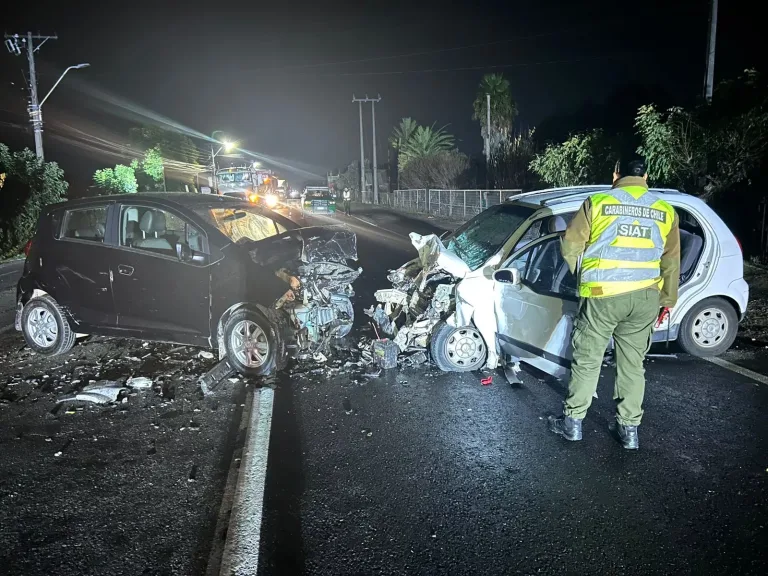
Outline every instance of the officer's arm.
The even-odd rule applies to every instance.
[[[664,250],[661,258],[660,267],[662,282],[660,297],[660,306],[671,308],[676,305],[678,298],[678,293],[680,274],[680,249],[679,220],[677,214],[675,216],[672,227],[666,240]]]
[[[579,260],[584,251],[590,236],[591,224],[591,199],[587,198],[571,220],[568,225],[564,235],[561,240],[561,249],[562,255],[572,273],[576,275]]]

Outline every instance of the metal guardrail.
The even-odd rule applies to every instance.
[[[395,190],[390,193],[379,193],[379,205],[411,213],[429,215],[442,218],[457,220],[468,220],[487,208],[504,202],[508,196],[521,193],[521,189],[483,190],[406,189],[408,190]],[[361,198],[363,203],[373,204],[370,193],[364,193]]]

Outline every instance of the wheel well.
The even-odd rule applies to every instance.
[[[737,316],[740,323],[744,319],[745,313],[742,313],[738,304],[735,300],[730,297],[724,295],[720,297],[730,304]]]
[[[744,319],[744,314],[741,312],[737,302],[732,298],[726,295],[713,295],[706,298],[692,305],[681,320],[680,322],[681,324],[694,308],[699,304],[706,301],[716,299],[721,299],[730,305],[740,322]]]

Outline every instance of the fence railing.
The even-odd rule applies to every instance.
[[[390,193],[380,193],[378,204],[402,211],[456,220],[467,220],[489,207],[503,202],[510,196],[521,193],[521,189],[489,190],[453,190],[431,189],[409,189],[405,190],[395,190]],[[361,202],[373,204],[372,194],[367,191],[362,195]]]

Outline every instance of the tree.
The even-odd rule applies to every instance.
[[[430,127],[422,126],[417,126],[409,138],[402,147],[402,153],[406,158],[406,164],[416,158],[420,158],[434,154],[438,152],[450,150],[454,148],[455,142],[453,136],[445,132],[445,127],[439,129],[435,129],[434,124]]]
[[[507,189],[516,188],[524,189],[530,187],[536,183],[537,179],[531,172],[529,167],[535,156],[536,148],[534,137],[535,129],[531,129],[516,135],[502,140],[489,164],[490,174],[490,179],[494,187]]]
[[[487,136],[487,95],[491,95],[491,118],[490,150],[492,158],[503,141],[508,138],[512,128],[514,120],[518,113],[517,107],[511,95],[510,82],[500,74],[491,73],[484,75],[481,81],[473,105],[473,120],[479,121],[481,125],[481,135],[484,140]]]
[[[200,154],[192,139],[181,133],[154,126],[132,127],[129,132],[131,140],[134,145],[142,149],[156,148],[163,158],[190,165],[199,165]]]
[[[610,180],[616,158],[612,141],[600,130],[594,130],[587,132],[573,135],[567,140],[560,144],[549,144],[544,151],[536,156],[530,163],[530,169],[540,176],[542,180],[553,186],[567,186],[603,183]]]
[[[406,188],[423,188],[456,189],[460,187],[465,178],[470,164],[467,156],[455,150],[442,150],[429,155],[411,159],[401,175],[401,181]]]
[[[120,194],[123,193],[136,193],[138,190],[138,184],[136,178],[135,171],[138,163],[134,160],[129,166],[118,164],[113,168],[108,168],[97,170],[94,174],[94,181],[97,186],[108,193]]]
[[[642,143],[637,151],[643,155],[648,163],[649,176],[656,185],[667,185],[709,199],[741,183],[749,181],[751,174],[764,162],[768,145],[768,106],[755,105],[740,113],[714,113],[707,106],[689,110],[678,107],[671,108],[664,113],[660,112],[652,105],[640,106],[636,119],[636,127]]]
[[[162,182],[164,179],[164,164],[162,155],[158,147],[154,147],[147,150],[141,163],[141,170],[156,183]]]
[[[411,118],[402,118],[399,126],[395,127],[392,134],[389,139],[389,143],[392,148],[397,151],[398,171],[402,171],[407,163],[407,156],[401,152],[406,144],[411,138],[418,126],[417,122]]]
[[[42,208],[46,205],[64,200],[68,189],[68,184],[64,179],[64,173],[55,162],[42,162],[33,152],[28,149],[11,153],[7,146],[0,144],[0,258],[12,257],[20,253],[25,243],[33,237]]]

